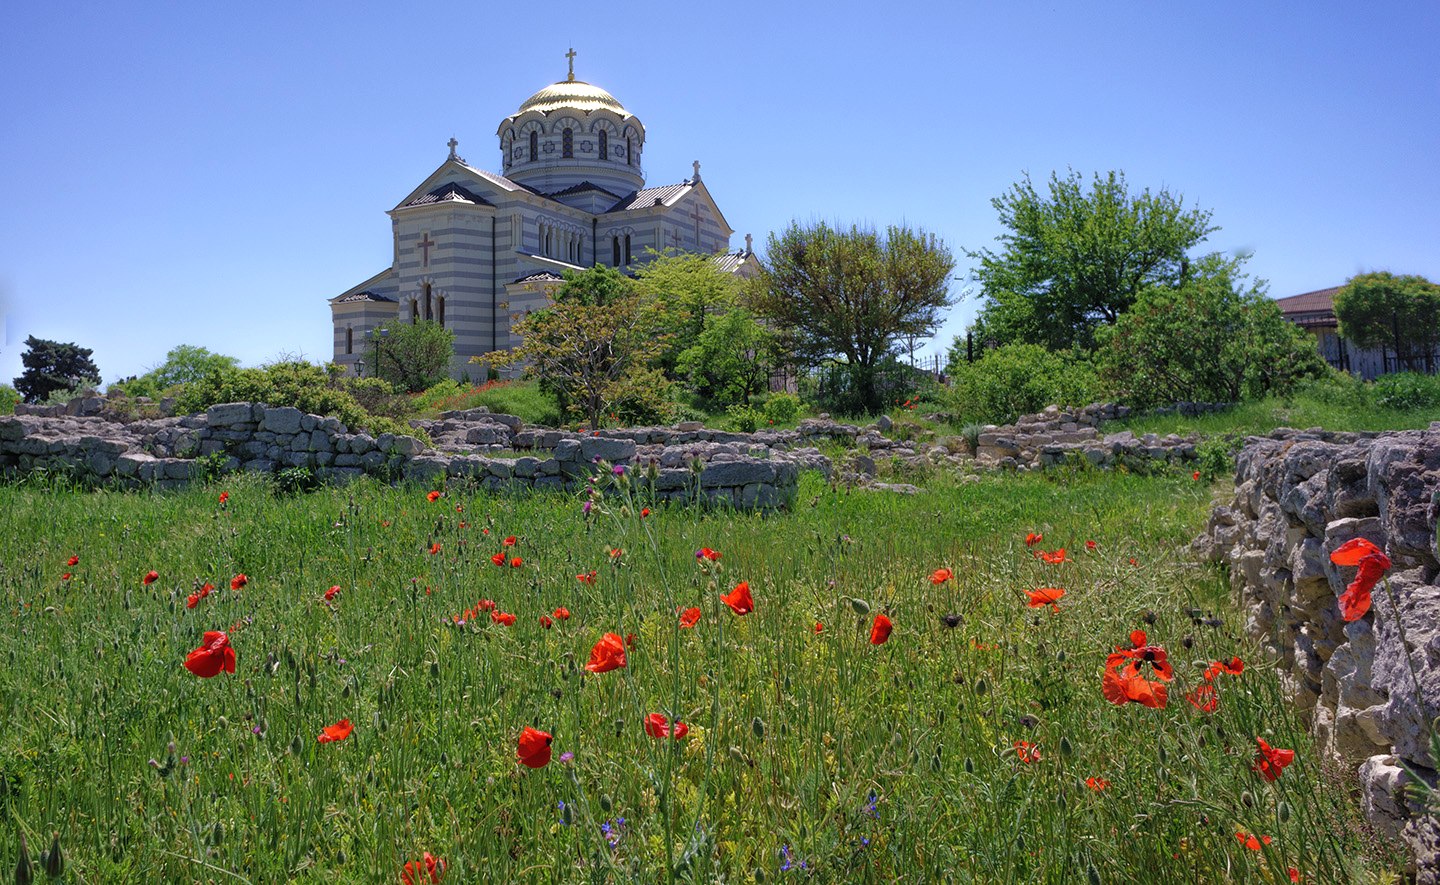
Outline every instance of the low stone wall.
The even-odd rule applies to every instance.
[[[1020,470],[1042,468],[1081,459],[1097,467],[1111,467],[1120,462],[1136,465],[1152,462],[1167,464],[1194,460],[1198,436],[1181,437],[1173,434],[1162,437],[1151,433],[1137,438],[1130,430],[1103,436],[1098,428],[1102,422],[1128,417],[1132,412],[1128,407],[1114,404],[1093,404],[1076,410],[1065,410],[1052,405],[1040,413],[1023,416],[1012,425],[983,427],[978,439],[976,460],[983,466]],[[1223,404],[1184,404],[1190,407],[1204,405],[1209,412]]]
[[[1376,434],[1281,431],[1268,438],[1249,438],[1237,458],[1236,489],[1231,504],[1214,507],[1206,531],[1192,545],[1202,560],[1229,564],[1231,583],[1247,611],[1247,631],[1269,650],[1295,704],[1304,714],[1324,754],[1359,775],[1367,817],[1382,832],[1405,841],[1415,855],[1420,882],[1440,882],[1440,825],[1406,798],[1403,762],[1434,786],[1438,761],[1430,753],[1429,731],[1440,711],[1440,551],[1437,547],[1436,520],[1440,491],[1440,424],[1427,430]],[[1347,540],[1365,537],[1385,551],[1394,563],[1388,577],[1399,611],[1381,586],[1374,590],[1371,612],[1355,622],[1343,622],[1337,600],[1356,570],[1334,567],[1328,555]]]
[[[270,473],[292,467],[310,469],[321,481],[345,481],[365,474],[433,483],[440,478],[471,481],[489,489],[575,489],[583,486],[601,461],[626,467],[638,481],[650,483],[657,499],[701,499],[740,507],[769,509],[793,500],[801,468],[829,471],[829,461],[814,448],[769,445],[748,436],[743,443],[697,438],[684,445],[678,437],[644,445],[615,434],[584,434],[525,428],[518,417],[484,412],[448,413],[436,422],[416,422],[433,435],[434,449],[408,435],[352,433],[336,419],[304,414],[297,409],[248,403],[215,405],[199,415],[119,423],[101,417],[22,415],[0,418],[0,471],[18,475],[40,470],[79,474],[100,480],[178,486],[199,474],[198,458],[215,458],[222,470]],[[534,450],[533,455],[498,457],[500,451],[514,448]]]

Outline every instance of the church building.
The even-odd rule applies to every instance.
[[[502,174],[477,169],[457,154],[458,141],[450,138],[448,158],[389,212],[393,241],[392,260],[383,270],[330,300],[334,335],[334,362],[364,375],[363,360],[373,359],[370,332],[398,323],[432,319],[455,332],[452,378],[479,374],[469,358],[519,344],[510,331],[512,318],[545,306],[567,270],[578,271],[601,263],[629,272],[645,260],[648,248],[714,255],[724,269],[747,276],[758,268],[747,234],[745,250],[729,252],[731,228],[701,178],[698,160],[689,179],[648,188],[641,162],[647,134],[641,121],[605,90],[575,78],[573,49],[568,78],[535,92],[498,125]]]

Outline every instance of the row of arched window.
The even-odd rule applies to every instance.
[[[574,158],[574,132],[572,128],[567,127],[562,130],[562,158]],[[538,160],[540,151],[537,131],[531,131],[528,135],[528,155],[529,161],[534,162]],[[609,140],[607,131],[601,130],[599,134],[599,143],[598,158],[609,158]],[[633,165],[633,139],[627,135],[625,142],[625,160],[627,165]]]
[[[441,326],[445,326],[445,296],[432,296],[432,288],[430,283],[424,283],[421,297],[410,300],[410,318],[412,323],[417,322],[422,318],[426,321],[437,321]]]
[[[583,256],[584,238],[583,234],[569,231],[541,222],[539,226],[539,253],[544,256],[563,260],[573,264],[580,264]]]
[[[629,266],[632,260],[631,245],[631,234],[626,234],[622,236],[612,236],[612,265],[616,267]],[[622,260],[622,243],[623,245],[623,263]]]

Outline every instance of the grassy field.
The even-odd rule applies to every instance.
[[[1237,624],[1222,576],[1187,563],[1182,548],[1201,526],[1214,490],[1185,478],[1074,473],[935,485],[914,498],[832,489],[807,476],[795,512],[765,516],[605,503],[586,517],[573,496],[509,498],[364,485],[281,498],[255,479],[167,494],[84,492],[30,485],[0,487],[0,661],[0,833],[0,868],[14,869],[19,831],[37,853],[59,831],[72,882],[393,882],[426,851],[448,863],[448,881],[692,881],[1221,882],[1365,882],[1390,862],[1365,839],[1343,782],[1319,767],[1301,725]],[[1101,694],[1107,656],[1139,627],[1167,650],[1175,671],[1165,708],[1111,704]],[[210,630],[228,630],[237,670],[201,679],[183,665]],[[1215,676],[1219,706],[1207,714],[1186,701],[1212,660],[1249,662],[1240,676]],[[553,734],[553,758],[540,769],[517,765],[517,741],[527,725]],[[587,673],[592,647],[607,633],[633,637],[622,669]],[[1273,784],[1252,771],[1258,736],[1297,755]],[[689,725],[684,739],[653,739],[643,725],[652,712]],[[744,580],[756,610],[740,617],[719,599]],[[1064,587],[1058,610],[1028,607],[1026,590]],[[343,741],[318,742],[322,729],[346,718],[355,728]],[[880,612],[895,626],[884,645],[869,642]],[[677,609],[700,608],[694,628],[680,628]],[[1063,547],[1067,561],[1051,565],[1033,554]],[[208,582],[217,588],[189,609],[186,598]],[[517,618],[500,624],[480,601]]]
[[[1369,403],[1328,400],[1303,393],[1294,397],[1266,399],[1241,403],[1227,411],[1194,417],[1176,415],[1146,416],[1108,424],[1104,429],[1107,433],[1129,428],[1138,434],[1151,432],[1161,434],[1198,432],[1207,436],[1227,434],[1242,436],[1267,434],[1282,426],[1303,429],[1318,427],[1339,431],[1365,431],[1422,429],[1440,418],[1440,409],[1432,408],[1395,409],[1378,407]]]

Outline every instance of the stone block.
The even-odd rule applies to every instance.
[[[535,476],[538,471],[540,460],[529,456],[516,459],[513,463],[513,474],[515,477],[528,478]]]
[[[301,430],[301,421],[304,415],[300,410],[292,407],[265,408],[260,426],[261,429],[278,434],[295,434]]]
[[[772,483],[775,478],[775,469],[770,463],[757,461],[737,461],[725,463],[713,463],[705,467],[700,476],[700,484],[702,488],[710,489],[724,487],[738,487],[753,483]]]
[[[220,428],[233,426],[239,424],[246,424],[252,421],[252,407],[250,403],[228,403],[212,405],[206,410],[205,417],[207,426],[211,428]]]

